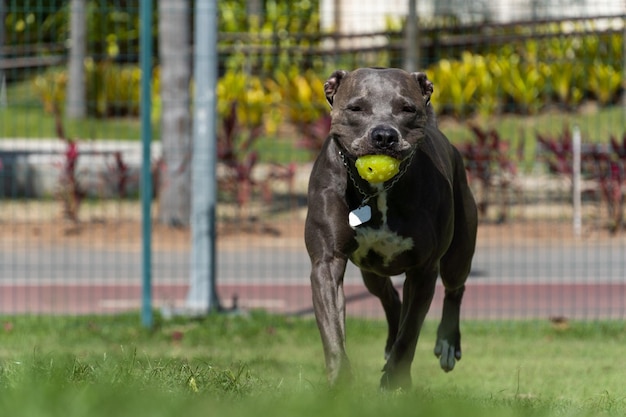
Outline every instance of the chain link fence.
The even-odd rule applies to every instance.
[[[366,66],[404,66],[409,53],[434,84],[433,98],[441,129],[464,155],[468,174],[480,208],[478,246],[466,294],[463,315],[480,319],[623,319],[626,315],[626,232],[623,219],[626,149],[626,111],[622,103],[624,83],[624,11],[620,1],[498,2],[418,2],[418,22],[407,22],[408,2],[318,1],[219,1],[218,157],[217,289],[222,309],[258,310],[297,315],[312,315],[308,258],[303,241],[307,181],[312,162],[328,132],[329,114],[322,85],[333,69]],[[139,0],[71,1],[0,0],[0,314],[110,314],[141,308],[141,255],[139,83]],[[163,111],[175,107],[189,112],[174,121],[189,131],[191,104],[181,91],[192,89],[193,2],[173,1],[155,6],[154,34],[152,179],[155,185],[152,238],[153,306],[165,315],[184,310],[189,284],[191,234],[187,223],[169,221],[167,194],[184,202],[189,195],[180,179],[188,174],[189,149],[170,159],[172,131],[163,124]],[[382,308],[363,286],[357,268],[349,266],[345,280],[348,314],[382,318]],[[190,24],[174,26],[183,43],[165,53],[161,21],[179,12]],[[68,90],[84,87],[84,116],[70,117],[67,111]],[[574,187],[572,138],[579,133],[582,141],[580,182]],[[82,41],[82,82],[68,74],[76,42]],[[166,66],[166,53],[188,73],[176,78]],[[443,292],[438,287],[431,313],[438,314]],[[73,24],[85,24],[82,40],[73,35]]]

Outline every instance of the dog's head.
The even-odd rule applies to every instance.
[[[399,159],[406,158],[424,135],[423,129],[427,123],[435,123],[433,111],[430,107],[430,99],[433,89],[433,85],[424,73],[408,73],[399,69],[363,68],[349,72],[342,70],[335,71],[328,79],[324,85],[326,97],[332,107],[330,135],[337,139],[344,149],[356,157],[371,154],[384,154]]]

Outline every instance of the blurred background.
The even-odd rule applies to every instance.
[[[371,66],[386,66],[425,71],[434,84],[433,100],[440,128],[461,151],[480,210],[479,240],[464,305],[464,317],[487,319],[593,320],[626,317],[626,232],[624,222],[626,139],[625,52],[626,6],[622,0],[386,0],[218,0],[217,143],[217,235],[216,288],[220,310],[262,310],[291,315],[312,315],[308,259],[302,238],[310,166],[325,139],[330,121],[322,84],[334,70]],[[142,297],[142,191],[151,193],[152,308],[167,315],[185,310],[190,287],[190,217],[194,67],[194,2],[190,0],[154,1],[151,23],[140,20],[140,0],[0,0],[0,314],[110,314],[140,309]],[[149,163],[153,190],[141,190],[141,79],[150,75],[152,138]],[[382,309],[361,284],[358,271],[350,265],[345,282],[349,315],[382,317]],[[151,30],[152,74],[142,74],[139,63],[141,27]],[[439,315],[442,292],[438,287],[431,315]]]

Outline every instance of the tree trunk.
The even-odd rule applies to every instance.
[[[247,0],[246,5],[246,6],[248,17],[253,17],[257,19],[259,24],[263,13],[263,8],[261,0]]]
[[[4,0],[0,0],[0,61],[4,60],[3,59],[3,50],[5,42],[5,26],[6,8]],[[7,106],[6,87],[6,81],[4,71],[0,68],[0,108]]]
[[[71,118],[84,118],[86,115],[86,93],[85,70],[84,63],[86,55],[87,38],[86,23],[87,18],[86,13],[86,0],[71,0],[70,7],[70,46],[68,80],[66,98],[66,115]]]
[[[191,25],[189,0],[158,1],[159,11],[159,44],[160,80],[162,107],[162,125],[161,136],[163,160],[159,193],[159,221],[170,226],[181,227],[189,225],[190,213],[191,152],[192,147],[189,85],[191,76],[191,64],[190,41]]]
[[[4,0],[0,0],[0,58],[1,60],[3,53],[2,54],[5,41],[5,26],[6,10],[5,2]]]

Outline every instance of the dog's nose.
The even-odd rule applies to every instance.
[[[378,126],[373,128],[371,132],[371,138],[375,146],[381,149],[385,149],[389,148],[398,142],[399,138],[397,130],[393,128],[385,126]]]

